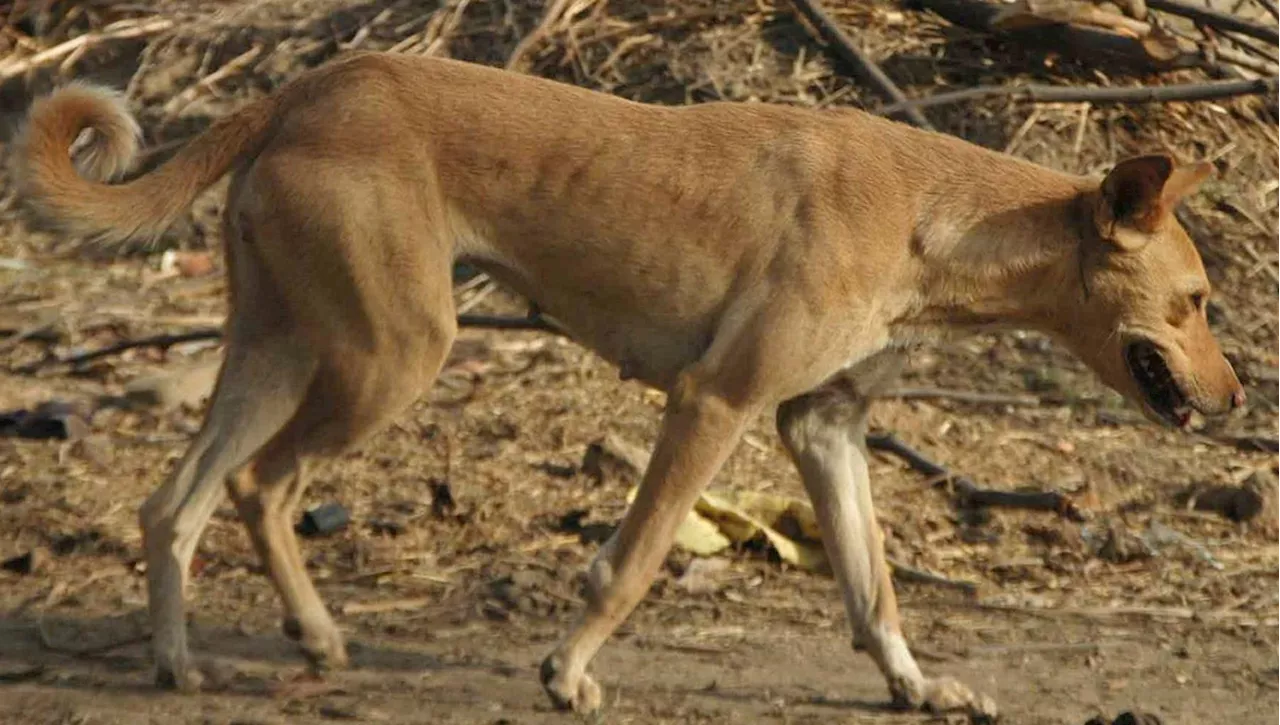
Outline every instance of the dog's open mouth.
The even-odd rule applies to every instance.
[[[1124,356],[1130,372],[1144,396],[1149,407],[1169,423],[1180,428],[1185,428],[1191,419],[1192,408],[1172,374],[1158,347],[1148,340],[1139,340],[1129,344],[1125,349]]]

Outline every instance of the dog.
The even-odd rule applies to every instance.
[[[14,155],[20,192],[41,215],[106,243],[160,235],[211,183],[230,173],[223,223],[230,306],[224,359],[202,428],[163,485],[140,507],[157,684],[186,691],[198,690],[203,677],[188,652],[184,621],[185,573],[201,532],[226,492],[234,503],[284,605],[284,628],[318,669],[346,665],[344,641],[308,576],[290,522],[313,465],[358,445],[381,429],[433,383],[456,334],[451,266],[465,260],[529,299],[567,333],[635,379],[667,393],[659,437],[634,502],[588,568],[585,613],[541,664],[541,682],[556,706],[589,713],[601,705],[601,689],[586,671],[593,656],[643,597],[668,553],[676,530],[755,416],[769,411],[815,509],[858,649],[868,652],[885,677],[894,704],[994,719],[995,703],[955,679],[924,676],[905,641],[871,497],[865,440],[869,402],[897,371],[904,351],[954,332],[1002,326],[1041,331],[1055,338],[1157,423],[1187,427],[1193,410],[1214,417],[1245,405],[1244,391],[1206,322],[1209,285],[1201,259],[1172,212],[1214,169],[1156,154],[1123,160],[1100,179],[1068,174],[851,109],[818,111],[764,104],[714,103],[675,108],[641,104],[560,83],[455,61],[355,52],[303,74],[272,94],[215,123],[165,164],[126,183],[108,183],[127,170],[139,148],[139,130],[119,96],[92,85],[69,85],[34,103]]]

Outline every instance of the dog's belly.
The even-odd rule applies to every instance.
[[[622,305],[601,300],[616,290],[580,289],[575,285],[514,270],[510,265],[479,259],[469,260],[500,283],[532,301],[543,314],[558,323],[572,339],[618,367],[621,379],[634,379],[646,385],[665,390],[674,382],[681,371],[699,359],[709,343],[713,316],[686,309],[678,312],[658,302],[648,305]]]

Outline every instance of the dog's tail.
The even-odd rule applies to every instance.
[[[14,147],[15,175],[21,194],[38,214],[74,234],[89,235],[106,244],[159,237],[192,203],[198,194],[226,173],[242,157],[257,153],[276,115],[276,101],[268,97],[218,121],[159,168],[122,185],[105,183],[123,175],[132,166],[139,151],[140,129],[118,92],[87,84],[70,84],[33,103],[26,126]],[[72,162],[72,145],[78,143],[77,160]],[[87,141],[80,136],[89,130]]]

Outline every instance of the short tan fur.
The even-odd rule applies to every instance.
[[[15,158],[22,188],[37,210],[73,231],[111,241],[160,234],[212,181],[231,173],[223,221],[230,293],[225,361],[202,428],[166,482],[141,508],[158,681],[190,691],[202,681],[185,643],[183,591],[196,541],[225,492],[230,494],[284,604],[286,628],[318,667],[345,664],[344,640],[308,577],[289,521],[313,466],[370,438],[434,382],[456,332],[450,268],[466,258],[527,297],[573,336],[633,377],[669,393],[659,438],[634,504],[589,568],[586,612],[542,665],[543,685],[556,704],[584,711],[599,708],[602,692],[585,670],[596,652],[645,594],[672,543],[674,532],[756,415],[771,412],[815,507],[858,645],[875,659],[897,704],[994,716],[994,703],[955,680],[924,676],[904,640],[872,502],[864,444],[869,398],[891,377],[902,349],[952,332],[1000,324],[1051,334],[1155,420],[1184,426],[1192,409],[1214,416],[1244,404],[1243,390],[1206,324],[1208,284],[1199,254],[1171,211],[1212,169],[1158,155],[1127,159],[1102,179],[1060,173],[966,143],[857,112],[724,103],[675,108],[643,105],[558,83],[458,62],[359,52],[321,67],[217,123],[160,168],[126,184],[103,183],[131,165],[138,129],[116,95],[93,86],[69,86],[35,103]],[[95,132],[77,168],[67,150],[86,127]]]

